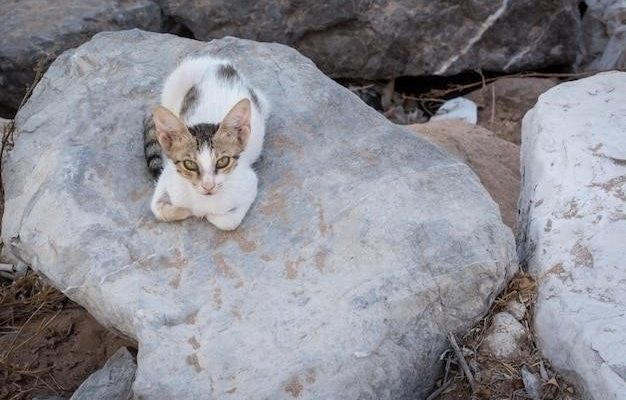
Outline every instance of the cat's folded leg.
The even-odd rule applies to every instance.
[[[174,206],[168,203],[160,203],[158,213],[159,211],[159,215],[156,215],[159,220],[171,222],[183,220],[191,216],[192,214],[188,209],[181,207]]]
[[[238,171],[237,180],[237,184],[231,187],[231,199],[236,199],[230,207],[229,211],[223,214],[209,214],[205,217],[220,230],[230,231],[236,229],[240,224],[256,198],[258,181],[256,175],[250,166],[242,165]]]
[[[239,206],[225,214],[210,214],[206,216],[209,221],[220,230],[229,231],[235,230],[241,223],[249,207]]]
[[[179,221],[187,218],[191,216],[191,211],[185,208],[172,205],[170,201],[169,196],[162,185],[157,184],[151,203],[151,209],[153,213],[158,220],[171,222],[174,221]]]

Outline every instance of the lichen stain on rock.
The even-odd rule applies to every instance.
[[[252,252],[256,250],[257,246],[256,241],[248,239],[244,231],[242,230],[235,230],[237,231],[225,232],[221,232],[215,236],[215,247],[219,247],[230,240],[234,240],[242,251],[248,253]]]
[[[194,370],[197,374],[205,369],[201,367],[197,356],[195,352],[192,354],[187,356],[186,360],[187,364],[188,364],[194,367]]]
[[[567,204],[567,210],[564,211],[562,215],[563,218],[568,219],[576,218],[580,218],[579,213],[578,215],[579,210],[577,200],[575,199],[571,199]]]
[[[180,273],[177,273],[176,275],[169,280],[169,286],[173,288],[174,289],[178,289],[180,284],[181,278],[181,277]]]
[[[572,279],[571,275],[567,272],[565,270],[563,266],[563,263],[556,263],[558,264],[554,264],[551,268],[546,271],[538,281],[541,281],[543,277],[547,276],[548,275],[554,275],[558,277],[564,284],[568,277],[571,281]]]
[[[584,267],[593,268],[594,264],[593,256],[589,249],[578,240],[571,249],[570,254],[575,267]]]
[[[131,200],[131,201],[135,202],[146,199],[151,192],[152,188],[148,186],[144,186],[144,187],[137,189],[133,190],[130,194],[129,196]]]
[[[194,336],[192,336],[192,337],[188,339],[188,343],[191,345],[194,350],[198,350],[201,346],[196,337]]]
[[[553,224],[551,219],[548,219],[544,228],[544,232],[550,232],[552,230],[552,226]]]
[[[284,222],[289,223],[289,217],[286,211],[286,202],[284,196],[281,192],[277,191],[273,191],[269,196],[269,197],[260,208],[261,213],[268,216],[272,215],[276,215],[280,217]]]
[[[311,384],[315,383],[316,379],[316,372],[314,368],[309,368],[306,373],[305,378],[307,384]]]
[[[221,288],[216,288],[213,294],[213,301],[215,310],[220,310],[222,305],[222,299],[221,294],[222,296],[222,292]]]
[[[318,200],[314,203],[316,203],[316,207],[318,208],[318,229],[322,236],[325,236],[327,232],[329,227],[326,223],[323,208],[320,201]]]
[[[215,264],[216,269],[218,273],[227,278],[232,279],[236,278],[235,272],[232,266],[227,263],[224,257],[221,253],[217,253],[213,255],[213,260]]]
[[[316,253],[315,258],[315,264],[318,271],[323,272],[326,262],[327,253],[325,250],[321,250]]]
[[[273,134],[275,135],[270,135],[267,139],[266,147],[269,147],[277,149],[286,150],[294,150],[301,154],[302,150],[301,146],[287,136],[282,135],[278,134]]]
[[[300,264],[305,260],[301,258],[296,259],[298,260],[293,261],[289,260],[285,262],[285,269],[284,271],[286,278],[292,280],[298,277],[298,271],[297,271],[299,264]]]
[[[302,189],[302,180],[296,176],[293,172],[289,170],[285,170],[278,180],[275,185],[276,188],[284,187],[290,190],[295,187]]]
[[[242,315],[238,307],[233,307],[231,311],[231,313],[237,320],[241,320],[242,319]]]
[[[192,312],[185,317],[185,323],[191,325],[196,324],[197,318],[198,310]]]
[[[160,257],[158,261],[158,265],[162,265],[167,268],[175,268],[180,269],[187,265],[188,261],[186,257],[185,258],[179,248],[173,248],[173,257],[168,257],[164,256]]]
[[[592,183],[589,187],[598,187],[611,194],[620,200],[626,202],[626,194],[623,187],[626,182],[626,175],[621,175],[607,181],[603,183]]]
[[[298,377],[296,376],[297,377],[292,377],[287,383],[285,386],[285,392],[289,393],[293,398],[295,398],[299,397],[301,393],[304,388],[302,384],[299,381]]]

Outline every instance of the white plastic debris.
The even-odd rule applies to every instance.
[[[477,124],[477,107],[475,103],[463,97],[458,97],[445,102],[431,119],[431,121],[436,121],[452,119],[460,119],[473,124]]]

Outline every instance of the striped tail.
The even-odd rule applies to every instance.
[[[163,169],[163,155],[161,146],[157,139],[156,129],[152,115],[150,113],[144,120],[143,126],[144,148],[145,159],[146,159],[148,169],[151,175],[157,180]]]

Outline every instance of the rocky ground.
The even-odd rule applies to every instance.
[[[31,273],[14,281],[0,280],[0,399],[30,399],[39,395],[57,395],[69,397],[88,376],[102,366],[115,351],[122,346],[134,346],[134,344],[103,328],[81,307],[67,299],[63,294],[45,283],[36,274]]]
[[[102,366],[117,349],[123,346],[135,347],[134,343],[103,328],[81,307],[72,302],[33,273],[12,281],[2,279],[0,289],[0,348],[6,349],[0,354],[0,385],[2,398],[27,399],[39,395],[69,396],[90,374]],[[522,273],[513,278],[506,289],[493,304],[487,315],[464,336],[456,338],[462,353],[454,353],[452,346],[441,355],[446,367],[437,383],[438,388],[428,400],[479,399],[578,399],[574,387],[551,369],[549,363],[539,356],[532,328],[533,307],[536,296],[536,285],[532,277]],[[533,106],[538,95],[558,82],[553,78],[535,78],[503,77],[469,93],[467,97],[477,102],[479,114],[478,126],[455,120],[415,124],[411,128],[432,140],[472,167],[500,206],[505,222],[514,229],[517,218],[516,200],[519,192],[519,127],[524,113]],[[356,87],[352,84],[348,86],[368,102],[381,105],[381,112],[398,122],[416,122],[405,116],[415,112],[399,99],[426,97],[434,94],[391,92],[392,101],[380,99],[387,84],[366,84]],[[468,366],[473,378],[472,386],[462,371],[459,354]],[[442,93],[448,94],[459,85],[452,83]]]
[[[96,390],[124,398],[134,380],[138,396],[194,398],[206,393],[206,381],[218,398],[235,398],[265,390],[268,398],[324,399],[340,391],[378,398],[575,400],[617,398],[625,395],[623,267],[625,159],[624,75],[597,75],[577,85],[560,84],[626,66],[626,6],[623,1],[526,0],[485,3],[451,0],[414,7],[403,1],[312,3],[304,13],[300,7],[265,0],[226,7],[203,1],[135,0],[108,2],[89,0],[0,0],[0,79],[0,117],[13,118],[21,108],[21,140],[8,120],[1,119],[3,175],[10,193],[3,240],[19,239],[14,249],[51,280],[0,263],[0,399],[29,399],[52,395],[54,400],[103,398]],[[207,46],[234,60],[280,107],[273,116],[274,136],[265,143],[266,159],[258,164],[267,195],[247,222],[246,234],[203,237],[215,252],[212,262],[200,261],[207,253],[189,233],[195,225],[160,229],[144,217],[148,179],[116,173],[142,163],[128,147],[148,99],[156,98],[156,87],[182,54],[205,46],[182,38],[204,40],[228,36],[290,45],[396,125],[389,124],[285,48],[223,39]],[[138,339],[143,347],[102,327],[87,311],[45,282],[53,283],[97,315],[101,322]],[[381,188],[372,175],[390,179],[399,164],[406,166],[401,184]],[[504,223],[515,232],[522,271],[514,274],[513,239],[497,217],[496,205]],[[302,155],[303,147],[316,155],[332,178],[310,177],[318,165]],[[371,204],[397,200],[387,213],[361,204],[364,198]],[[22,107],[46,69],[49,73],[30,104]],[[179,37],[136,31],[96,34],[133,28],[175,34]],[[48,209],[51,202],[69,217],[53,219]],[[71,166],[57,155],[75,149]],[[259,241],[259,237],[285,238],[292,243]],[[352,156],[328,152],[349,147]],[[304,226],[296,235],[286,234],[293,225]],[[263,376],[278,363],[289,367]],[[90,41],[70,56],[62,52]],[[118,150],[102,158],[101,146]],[[24,145],[6,157],[15,140]],[[407,228],[406,219],[419,224],[419,229]],[[224,360],[217,371],[210,360]],[[332,298],[349,285],[349,294]],[[81,131],[79,139],[67,135],[69,131]],[[536,104],[523,126],[521,118]],[[0,189],[0,217],[5,203]],[[92,208],[105,202],[110,210]],[[449,119],[453,114],[471,121]],[[443,154],[422,137],[445,150]],[[43,154],[35,164],[32,153]]]

